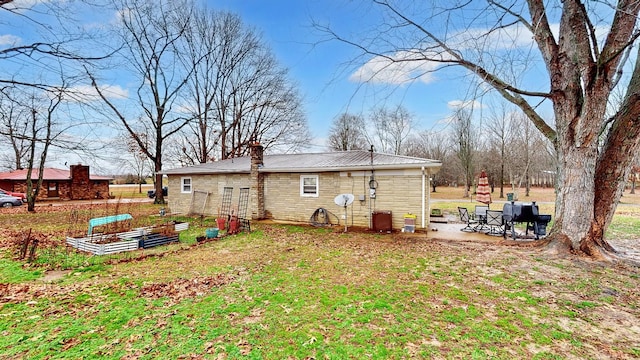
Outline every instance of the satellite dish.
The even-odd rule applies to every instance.
[[[341,195],[337,195],[334,199],[334,201],[336,205],[345,207],[353,203],[353,202],[355,198],[353,194],[339,194]]]
[[[334,198],[334,202],[339,206],[343,206],[345,212],[344,216],[345,222],[345,232],[347,232],[347,206],[353,203],[353,202],[355,198],[353,194],[341,194],[339,195],[338,195]]]

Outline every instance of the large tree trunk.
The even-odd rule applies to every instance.
[[[592,242],[595,240],[590,232],[592,222],[595,216],[594,210],[595,188],[595,175],[597,150],[594,146],[587,148],[569,146],[559,151],[559,159],[560,163],[557,180],[557,191],[554,227],[551,232],[553,241],[552,245],[559,249],[565,248],[572,253],[582,253],[584,248],[593,249]],[[598,241],[606,242],[602,236]],[[590,251],[592,255],[597,255]]]
[[[581,249],[590,255],[599,247],[610,251],[614,250],[604,239],[604,232],[611,223],[615,210],[624,190],[635,156],[640,148],[640,58],[637,57],[634,74],[628,86],[628,95],[624,100],[620,110],[616,115],[612,127],[609,132],[604,146],[601,151],[596,170],[594,208],[594,219],[590,232],[590,241],[585,242]]]
[[[624,179],[617,176],[624,169],[619,166],[632,156],[619,150],[610,152],[620,160],[611,166],[605,154],[612,144],[611,139],[607,139],[603,153],[599,152],[599,137],[605,117],[607,101],[610,94],[614,61],[604,62],[593,61],[588,34],[583,27],[587,21],[582,3],[576,1],[566,1],[564,7],[560,27],[560,35],[557,47],[543,52],[549,57],[548,65],[551,76],[551,92],[556,118],[557,135],[555,144],[559,163],[556,205],[556,221],[552,230],[555,247],[567,247],[572,253],[583,254],[598,258],[613,250],[604,237],[604,232],[612,219],[619,196],[619,188]],[[600,181],[607,168],[612,171],[605,184]],[[537,1],[531,1],[532,12],[542,9]],[[626,19],[633,24],[636,19]]]

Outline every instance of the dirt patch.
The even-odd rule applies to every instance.
[[[234,280],[233,276],[224,274],[220,274],[214,277],[199,277],[188,279],[176,279],[166,283],[150,283],[143,286],[140,290],[140,296],[153,299],[167,298],[173,303],[177,303],[183,299],[201,296],[208,293],[212,288],[226,285]]]
[[[53,282],[57,281],[61,279],[68,274],[72,272],[72,270],[49,270],[51,271],[46,271],[44,275],[41,279],[42,281],[47,282]]]

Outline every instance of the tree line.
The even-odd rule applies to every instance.
[[[18,28],[20,18],[26,16],[29,24],[40,37],[27,45],[15,43],[0,52],[0,60],[36,64],[41,72],[27,77],[23,67],[2,72],[0,99],[2,103],[0,136],[14,150],[3,154],[5,166],[12,169],[44,167],[51,146],[77,152],[83,157],[101,157],[134,168],[141,178],[146,171],[155,173],[156,193],[161,194],[161,171],[168,158],[176,165],[191,165],[246,155],[250,142],[259,142],[267,149],[283,152],[294,151],[309,142],[310,136],[299,90],[257,30],[245,24],[238,15],[208,8],[195,1],[112,0],[101,2],[87,2],[85,9],[116,13],[115,21],[76,34],[71,32],[71,21],[80,27],[82,13],[71,19],[74,9],[64,3],[52,2],[21,9],[16,1],[3,1],[0,10],[14,16]],[[40,15],[44,6],[57,15],[57,26],[44,22]],[[35,103],[37,99],[57,99],[58,108]],[[133,91],[130,95],[120,86],[123,78]],[[116,155],[97,150],[115,147],[120,150]],[[156,202],[164,202],[163,196],[157,196]],[[35,157],[32,151],[38,151],[42,156]],[[44,125],[40,125],[47,117],[51,120]]]
[[[396,105],[390,108],[383,106],[372,109],[368,115],[343,113],[332,121],[327,140],[327,146],[331,151],[369,150],[371,146],[379,152],[433,159],[442,161],[441,170],[431,178],[432,191],[437,191],[437,186],[452,186],[463,185],[466,197],[470,196],[480,171],[485,170],[489,176],[491,187],[499,189],[498,198],[504,198],[506,192],[518,191],[521,187],[525,189],[524,195],[528,197],[531,185],[552,186],[556,167],[553,147],[549,140],[533,129],[524,115],[515,108],[509,108],[503,105],[489,110],[484,118],[470,107],[459,107],[445,120],[446,124],[433,130],[419,130],[419,123],[403,105]]]

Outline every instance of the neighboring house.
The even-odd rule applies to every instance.
[[[240,188],[249,188],[247,219],[269,219],[299,222],[308,222],[317,208],[324,208],[339,217],[340,224],[344,224],[344,208],[335,204],[334,199],[337,195],[349,193],[355,195],[355,201],[347,207],[347,224],[372,228],[372,213],[391,211],[393,228],[398,229],[403,226],[405,214],[411,213],[417,216],[417,228],[427,228],[429,224],[430,204],[430,177],[441,168],[441,161],[361,151],[273,155],[262,156],[263,148],[259,145],[252,145],[251,156],[231,159],[162,171],[168,178],[170,211],[184,213],[202,213],[215,217],[219,212],[225,187],[234,187],[232,202],[238,207]]]
[[[69,170],[58,169],[54,168],[45,168],[43,172],[43,180],[37,200],[74,200],[105,199],[109,198],[109,183],[112,178],[103,176],[90,175],[89,170],[89,166],[79,164],[77,165],[71,165]],[[26,189],[27,169],[0,173],[0,187],[9,190],[27,193]],[[31,176],[34,186],[36,185],[39,173],[38,169],[33,169]]]

